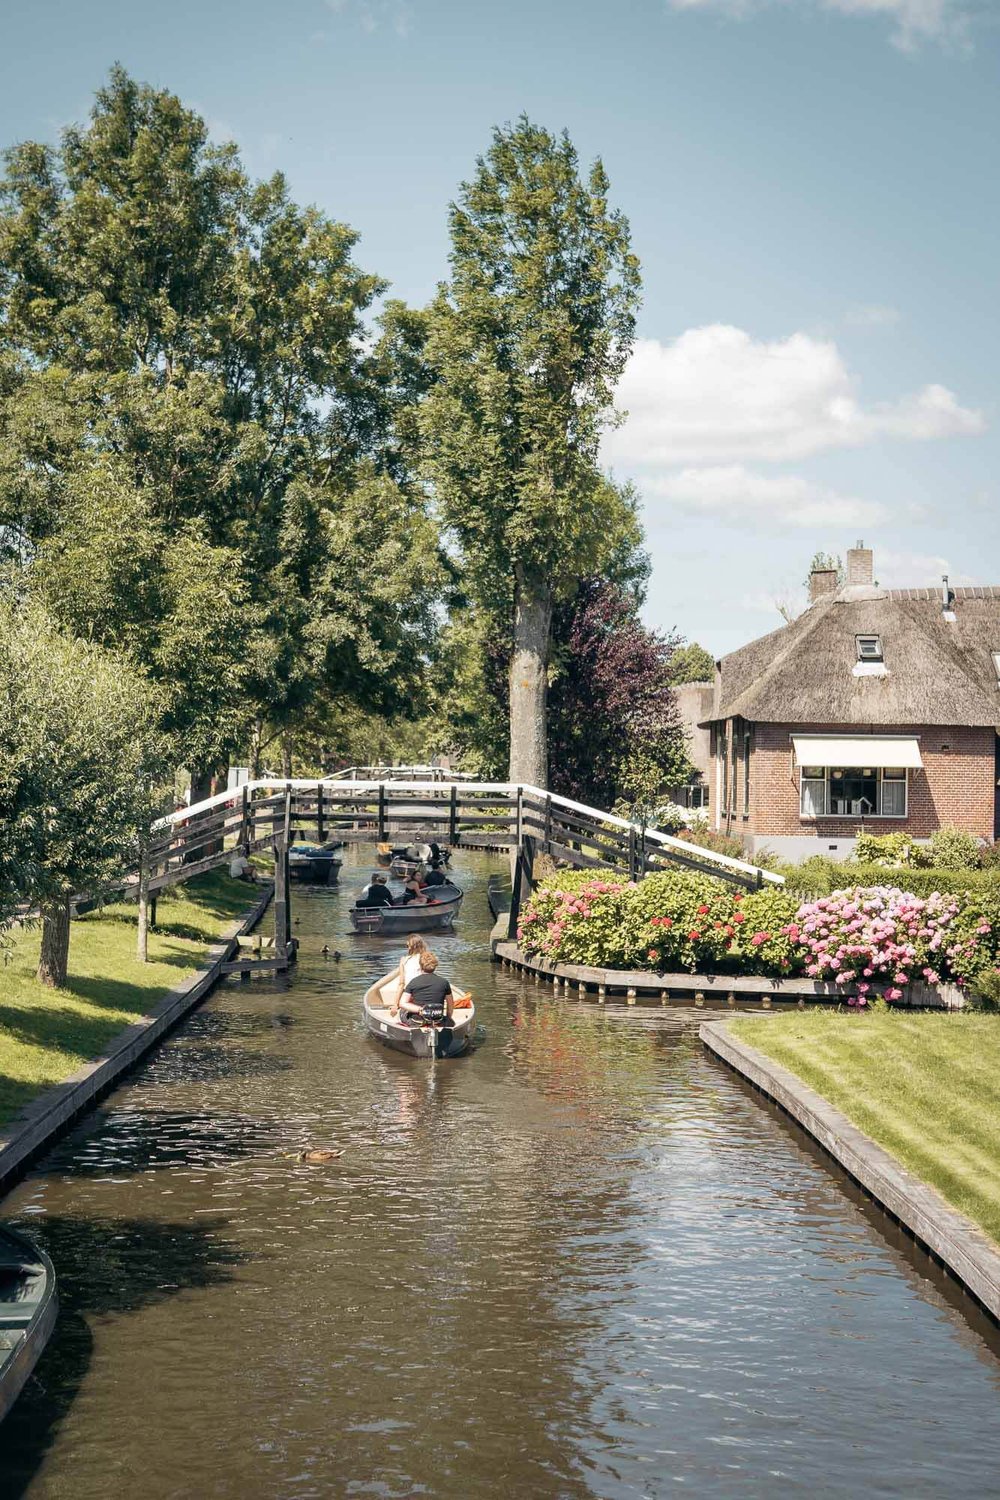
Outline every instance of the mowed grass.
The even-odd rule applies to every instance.
[[[53,991],[35,981],[41,928],[14,929],[12,947],[0,955],[0,1124],[6,1122],[44,1087],[64,1080],[84,1063],[100,1055],[114,1035],[147,1011],[201,962],[210,944],[256,900],[252,889],[217,870],[166,892],[158,900],[157,927],[149,936],[149,962],[143,966],[136,958],[136,905],[110,905],[72,922],[67,987]]]
[[[732,1022],[732,1033],[799,1076],[905,1166],[1000,1243],[1000,1016],[980,1013],[926,1014],[883,1013],[858,1015],[819,1011]]]

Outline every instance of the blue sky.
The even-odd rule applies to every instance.
[[[585,161],[600,153],[610,174],[613,198],[629,217],[645,280],[639,344],[620,396],[632,415],[605,450],[616,475],[638,481],[654,566],[647,618],[724,652],[780,623],[773,601],[793,599],[815,549],[842,551],[860,537],[875,547],[879,579],[896,585],[935,583],[946,569],[955,582],[1000,582],[1000,208],[1000,2],[982,0],[510,0],[503,6],[457,0],[180,0],[167,5],[140,0],[2,0],[0,141],[54,136],[62,124],[81,119],[113,60],[202,110],[216,136],[236,139],[253,174],[284,170],[295,193],[360,230],[359,262],[391,280],[394,294],[421,304],[447,269],[446,205],[497,124],[524,112],[555,129],[567,127]]]

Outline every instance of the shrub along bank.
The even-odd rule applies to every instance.
[[[1000,953],[1000,887],[991,887],[959,895],[937,892],[922,896],[885,884],[845,889],[811,900],[790,889],[737,890],[712,877],[680,871],[664,871],[636,883],[597,878],[590,872],[560,872],[541,884],[523,910],[518,930],[520,946],[553,961],[616,969],[748,974],[784,978],[801,975],[842,985],[854,992],[851,1002],[863,1005],[874,998],[899,1001],[914,979],[933,984],[948,982],[988,991],[996,981]]]
[[[136,909],[134,905],[110,905],[79,918],[73,923],[72,971],[63,988],[53,989],[36,980],[39,934],[37,927],[14,932],[0,983],[0,1123],[6,1122],[43,1088],[66,1079],[83,1064],[100,1055],[118,1032],[147,1012],[204,959],[207,948],[253,903],[253,890],[218,870],[163,893],[158,902],[158,922],[149,939],[149,963],[143,964],[136,959]]]
[[[1000,1077],[996,1068],[998,1022],[996,1017],[964,1013],[946,1015],[887,1012],[859,1017],[839,1012],[815,1011],[731,1022],[732,1033],[799,1076],[917,1176],[937,1189],[952,1204],[1000,1242],[1000,1157],[995,1146],[1000,1134]]]

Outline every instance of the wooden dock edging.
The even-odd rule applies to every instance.
[[[594,998],[600,1003],[608,995],[624,995],[627,1003],[667,1004],[673,1002],[700,1007],[709,1003],[734,1008],[756,1002],[765,1010],[773,1004],[845,1005],[851,993],[846,987],[802,977],[785,979],[728,974],[704,974],[684,972],[619,971],[582,965],[558,963],[524,953],[517,943],[508,939],[506,918],[499,918],[490,937],[494,960],[574,992],[581,998]],[[922,1008],[960,1010],[965,1004],[963,993],[952,986],[912,985],[907,999],[896,1004]]]
[[[862,1190],[909,1233],[965,1290],[994,1321],[1000,1324],[1000,1250],[977,1225],[949,1205],[936,1190],[919,1180],[802,1080],[758,1050],[734,1037],[725,1021],[706,1021],[698,1028],[701,1041],[708,1050],[786,1113],[846,1171]]]
[[[252,909],[239,919],[210,948],[202,964],[159,1001],[149,1014],[128,1025],[114,1038],[105,1054],[81,1067],[72,1077],[43,1091],[0,1131],[0,1193],[8,1192],[39,1156],[195,1007],[206,997],[226,970],[227,961],[238,948],[238,937],[253,930],[272,900],[274,886],[268,885]]]

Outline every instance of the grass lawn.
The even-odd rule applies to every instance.
[[[136,906],[124,904],[107,906],[75,920],[71,926],[69,978],[65,988],[51,991],[35,982],[41,928],[15,929],[12,947],[0,957],[0,1009],[0,1124],[8,1120],[44,1087],[63,1080],[102,1051],[116,1033],[146,1012],[204,958],[207,947],[256,899],[252,890],[223,871],[214,871],[166,891],[158,900],[157,927],[149,936],[149,962],[143,966],[136,959]]]
[[[980,1013],[925,1014],[883,1013],[858,1015],[817,1011],[732,1022],[732,1033],[798,1075],[915,1174],[1000,1242],[1000,1016]]]

